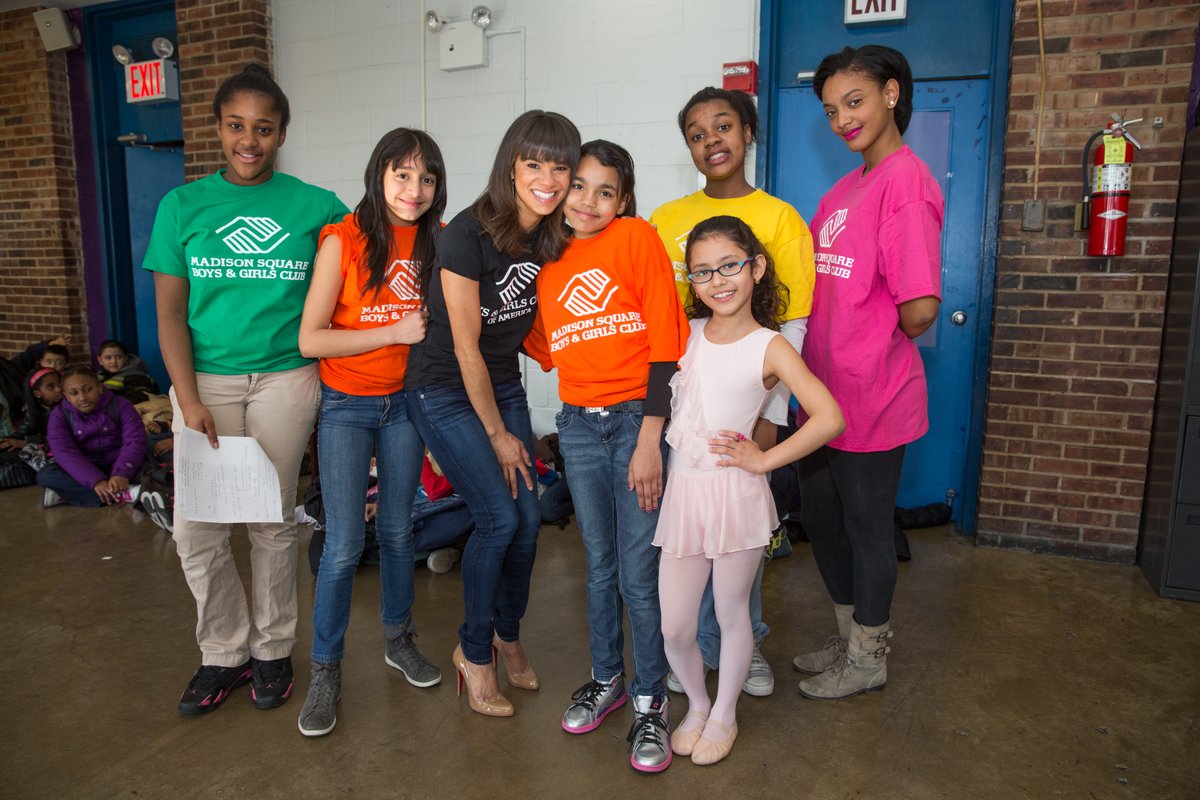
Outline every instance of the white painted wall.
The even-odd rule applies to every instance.
[[[425,126],[442,148],[448,171],[448,219],[473,201],[485,185],[497,145],[510,122],[525,109],[539,108],[561,112],[577,123],[584,140],[604,137],[627,147],[636,162],[638,207],[644,217],[662,203],[696,190],[699,180],[674,119],[689,95],[706,85],[720,85],[722,63],[758,58],[757,2],[753,0],[492,0],[492,32],[521,31],[487,38],[488,67],[451,72],[438,69],[437,35],[426,33],[421,20],[425,9],[436,10],[444,20],[464,20],[478,0],[333,0],[273,0],[275,71],[291,102],[293,118],[281,156],[281,168],[302,179],[334,190],[352,208],[362,196],[362,172],[375,142],[394,126],[421,127],[424,105]],[[530,362],[526,367],[526,384],[536,433],[553,431],[553,415],[559,406],[556,379]],[[426,44],[426,72],[422,83],[420,51],[423,36]]]

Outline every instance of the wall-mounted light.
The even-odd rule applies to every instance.
[[[122,45],[116,44],[111,47],[113,58],[123,65],[128,65],[134,62],[134,58],[129,49]]]
[[[175,52],[174,44],[168,38],[159,36],[153,39],[151,47],[153,52],[160,58],[170,58]]]
[[[477,27],[484,30],[490,27],[492,20],[492,14],[491,9],[486,6],[481,5],[475,7],[472,11],[470,17],[472,23]]]
[[[425,26],[430,33],[435,33],[441,30],[444,23],[436,11],[430,10],[425,15],[424,22]]]

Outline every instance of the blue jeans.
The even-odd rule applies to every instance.
[[[720,658],[720,630],[716,617],[713,597],[711,575],[701,600],[697,639],[705,666],[711,670],[717,669]],[[764,557],[758,567],[750,593],[749,608],[753,640],[756,648],[761,647],[762,641],[771,633],[769,628],[762,620],[761,586],[766,558],[765,548]]]
[[[78,481],[56,463],[49,463],[36,473],[36,483],[43,487],[51,489],[59,495],[70,505],[83,507],[100,508],[103,504],[99,497],[91,487],[85,486]]]
[[[379,501],[375,527],[380,549],[382,623],[387,627],[409,624],[414,596],[412,514],[413,499],[425,452],[421,439],[409,419],[403,390],[384,396],[353,396],[322,385],[317,432],[321,485],[326,517],[326,540],[315,585],[312,660],[319,663],[338,663],[342,658],[350,608],[354,575],[364,547],[365,506],[371,456],[377,459]]]
[[[476,526],[465,547],[462,560],[465,619],[458,633],[464,656],[475,664],[491,664],[493,632],[505,641],[517,641],[528,600],[541,517],[536,490],[528,490],[518,476],[518,496],[514,501],[487,434],[464,388],[434,385],[406,392],[410,417],[444,473],[469,506]],[[507,431],[522,440],[532,460],[534,450],[532,430],[525,392],[519,380],[492,386],[496,404]]]
[[[642,402],[633,400],[606,412],[589,412],[577,406],[565,405],[556,418],[560,449],[564,459],[571,496],[586,552],[589,637],[593,678],[605,683],[624,671],[623,655],[622,600],[629,617],[635,675],[629,690],[635,695],[665,695],[664,681],[668,668],[664,651],[658,591],[658,549],[652,545],[659,511],[645,512],[639,507],[636,493],[628,488],[628,467],[637,444],[642,421]],[[666,466],[666,440],[660,442],[660,453]]]

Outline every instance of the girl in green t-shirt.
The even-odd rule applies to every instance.
[[[313,427],[319,396],[317,366],[298,352],[298,328],[320,229],[348,211],[334,194],[274,171],[278,152],[285,140],[290,113],[286,96],[264,68],[251,64],[224,82],[215,94],[213,109],[226,166],[216,173],[173,190],[161,202],[143,266],[154,272],[160,344],[170,378],[176,437],[188,430],[202,434],[213,449],[219,447],[218,435],[255,437],[278,471],[283,519],[291,518],[300,463]],[[284,704],[294,690],[290,655],[297,622],[295,579],[298,536],[295,522],[249,524],[253,589],[249,605],[230,550],[230,526],[186,519],[176,513],[173,533],[185,576],[198,604],[197,637],[203,661],[179,701],[179,713],[194,715],[215,710],[235,687],[252,680],[252,701],[261,710]],[[187,491],[187,472],[176,464],[177,491]]]

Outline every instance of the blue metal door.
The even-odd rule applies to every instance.
[[[904,140],[928,164],[946,199],[942,251],[943,302],[938,320],[917,342],[926,367],[930,401],[930,432],[907,449],[898,505],[912,507],[961,496],[966,480],[976,336],[981,289],[987,177],[987,133],[990,123],[991,88],[987,79],[920,82],[915,86],[914,115]],[[806,220],[811,219],[820,198],[843,174],[862,166],[861,157],[852,153],[832,131],[809,82],[775,93],[774,117],[778,134],[772,153],[772,186],[774,193],[793,204]],[[957,514],[962,504],[953,503]]]
[[[143,2],[120,2],[84,9],[86,39],[89,61],[103,250],[105,264],[109,333],[145,360],[152,375],[165,390],[168,382],[157,338],[157,324],[152,280],[141,267],[158,203],[166,192],[184,182],[182,115],[178,100],[139,105],[126,102],[123,66],[112,56],[113,45],[122,45],[139,62],[156,58],[150,46],[155,36],[177,42],[174,0],[150,0]]]

